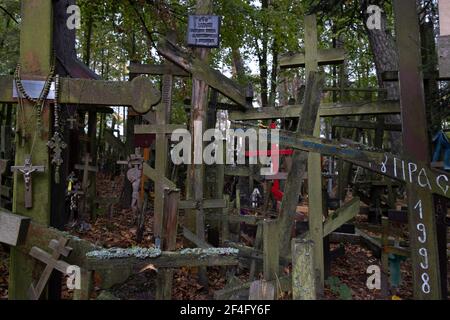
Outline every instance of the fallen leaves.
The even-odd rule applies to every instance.
[[[8,298],[8,279],[9,275],[8,268],[9,258],[9,254],[6,253],[1,245],[0,246],[0,300],[7,300]]]

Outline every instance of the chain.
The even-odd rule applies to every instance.
[[[18,63],[15,71],[14,78],[15,83],[18,94],[18,98],[22,113],[23,117],[22,118],[22,145],[26,144],[25,143],[26,135],[26,127],[24,110],[23,105],[23,99],[27,100],[34,104],[37,121],[37,125],[31,149],[31,154],[33,152],[37,137],[37,133],[42,130],[42,111],[51,88],[51,86],[55,71],[55,65],[54,60],[50,72],[48,75],[43,88],[38,99],[32,98],[26,91],[23,85],[21,78],[21,65],[22,64]]]
[[[60,183],[60,168],[63,163],[63,159],[62,152],[68,145],[64,142],[63,135],[60,130],[60,112],[59,97],[60,83],[60,79],[59,75],[55,75],[55,90],[54,113],[54,134],[51,140],[47,142],[47,146],[53,151],[52,158],[52,162],[55,166],[55,183],[58,184]]]
[[[55,77],[55,91],[54,110],[54,122],[55,132],[59,132],[60,128],[60,118],[59,120],[60,112],[61,108],[60,110],[59,99],[60,81],[60,77],[61,76],[57,75]]]

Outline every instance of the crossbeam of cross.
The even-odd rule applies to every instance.
[[[90,105],[88,106],[126,106],[130,107],[136,112],[140,114],[147,113],[155,105],[160,101],[160,94],[153,86],[149,79],[145,77],[138,77],[129,82],[108,81],[98,80],[76,79],[61,78],[60,99],[60,104]],[[15,84],[14,77],[10,76],[0,76],[0,101],[6,103],[16,103],[17,101],[13,94]]]

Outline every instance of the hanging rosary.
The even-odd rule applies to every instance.
[[[53,63],[49,74],[45,82],[44,86],[38,99],[32,98],[26,91],[23,85],[20,74],[21,68],[20,64],[17,65],[14,77],[17,90],[19,93],[19,101],[22,112],[24,114],[22,98],[24,98],[34,104],[34,108],[36,113],[37,123],[36,131],[34,136],[30,154],[33,154],[37,133],[42,131],[42,111],[47,98],[50,91],[53,80],[55,81],[54,117],[54,134],[51,140],[46,144],[52,152],[52,162],[55,166],[55,183],[60,184],[60,168],[63,163],[62,152],[67,146],[63,139],[63,136],[60,129],[60,107],[59,102],[60,79],[59,75],[54,76],[55,72],[55,63]],[[25,116],[22,117],[22,143],[25,144],[26,132]]]
[[[54,134],[51,140],[46,144],[53,153],[51,162],[55,165],[55,183],[58,184],[60,183],[60,168],[63,163],[62,151],[67,147],[67,144],[64,142],[60,128],[60,106],[58,102],[60,86],[60,79],[59,75],[55,75],[55,89],[54,112]]]
[[[19,63],[16,68],[14,76],[15,84],[18,92],[20,107],[21,107],[23,116],[22,121],[22,144],[24,145],[26,138],[26,126],[24,118],[25,117],[24,112],[22,99],[24,98],[34,104],[34,108],[36,113],[37,121],[37,126],[36,131],[41,131],[42,127],[41,118],[43,107],[50,91],[55,70],[55,64],[52,65],[51,70],[45,82],[44,86],[38,99],[32,98],[26,91],[23,85],[20,74],[21,74],[21,64]],[[33,149],[35,140],[34,138],[32,150]]]

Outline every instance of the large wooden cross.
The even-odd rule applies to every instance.
[[[395,20],[399,58],[399,74],[402,123],[403,127],[403,154],[414,160],[430,165],[429,140],[428,136],[425,97],[423,82],[421,42],[419,24],[416,3],[412,1],[406,1],[394,0]],[[413,275],[414,295],[415,299],[442,299],[439,265],[439,259],[434,202],[432,192],[415,188],[411,185],[407,185],[407,191],[409,226],[409,233]]]
[[[322,291],[324,283],[324,263],[323,240],[323,214],[326,209],[323,205],[322,184],[322,174],[321,155],[317,153],[309,153],[308,164],[308,187],[309,209],[309,228],[311,231],[311,237],[315,244],[313,248],[314,269],[317,285],[320,295]],[[289,68],[305,66],[307,82],[310,73],[317,70],[319,65],[336,64],[343,63],[346,57],[344,49],[336,49],[318,50],[317,19],[315,15],[310,15],[305,17],[305,52],[280,59],[280,66],[283,68]],[[314,131],[314,136],[320,137],[321,131],[321,119],[319,114],[316,120]],[[290,249],[290,238],[289,241],[280,241],[281,252],[286,254]],[[292,199],[283,199],[283,202],[288,201],[298,201],[298,194]],[[287,212],[283,212],[283,208],[289,208],[289,206],[282,206],[281,216],[290,214]],[[289,197],[289,192],[285,194]]]
[[[129,66],[131,74],[140,74],[163,75],[162,90],[163,94],[161,104],[157,109],[156,114],[156,125],[135,125],[135,135],[152,134],[156,134],[156,158],[155,169],[144,163],[144,174],[155,182],[155,202],[154,206],[155,218],[154,229],[155,237],[163,238],[162,233],[164,194],[165,189],[175,189],[176,185],[167,178],[167,164],[168,146],[167,135],[171,134],[178,129],[184,129],[187,127],[180,125],[172,125],[168,124],[172,107],[172,90],[174,77],[188,77],[192,71],[195,76],[198,71],[188,68],[189,73],[175,64],[168,62],[162,65],[145,65],[133,63]],[[226,208],[227,202],[222,199],[199,200],[192,200],[180,201],[179,209],[185,210]],[[229,81],[217,81],[217,86],[220,86],[222,92],[227,92],[232,86]],[[220,78],[221,76],[202,65],[205,68],[211,73]],[[240,101],[244,101],[243,97]],[[171,57],[176,61],[173,62],[179,61]]]
[[[59,104],[79,104],[93,106],[125,106],[132,107],[137,113],[145,113],[160,100],[160,94],[154,88],[149,79],[141,77],[128,82],[97,81],[65,78],[61,78]],[[23,80],[44,80],[49,74],[51,69],[53,49],[52,41],[53,21],[53,4],[51,0],[29,0],[22,2],[22,12],[20,46],[20,59]],[[25,193],[24,181],[15,176],[13,206],[14,212],[27,216],[44,225],[50,225],[50,207],[51,169],[36,177],[33,182],[36,200],[31,210],[26,210],[24,201]],[[12,253],[12,265],[22,267],[10,269],[10,299],[28,299],[27,293],[32,277],[32,267],[28,255],[13,248]],[[51,131],[50,108],[44,107],[42,115],[42,135],[38,135],[35,142],[32,156],[33,161],[49,168],[49,161],[47,145]],[[0,81],[0,102],[16,103],[17,99],[13,97],[14,80],[12,76],[1,76]],[[37,121],[33,104],[24,99],[24,109],[17,109],[17,119],[23,119],[25,123],[31,123],[30,132],[36,131]],[[16,164],[23,164],[26,156],[31,150],[32,139],[27,139],[24,144],[20,143],[16,145]]]
[[[156,154],[155,169],[151,168],[149,165],[145,164],[144,169],[144,174],[149,178],[155,182],[154,222],[154,238],[162,241],[163,237],[164,201],[164,190],[167,188],[174,189],[175,185],[167,178],[168,168],[168,153],[169,155],[168,135],[172,134],[175,129],[185,129],[185,126],[175,125],[169,125],[172,106],[172,95],[174,75],[170,73],[167,73],[162,76],[162,102],[157,106],[156,115],[156,125],[135,125],[135,135],[146,134],[156,134]]]

